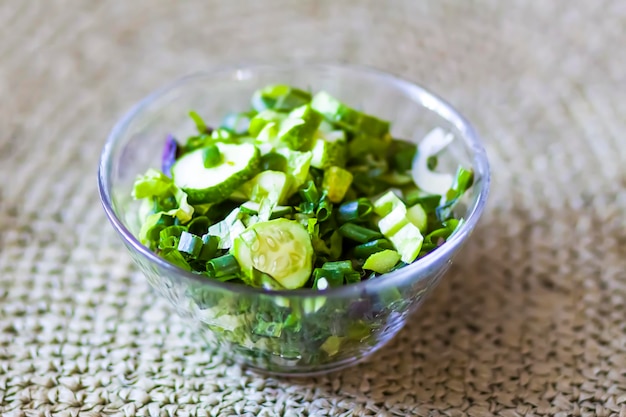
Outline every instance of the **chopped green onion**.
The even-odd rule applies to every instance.
[[[240,279],[241,277],[239,273],[234,273],[236,274],[222,275],[224,276],[214,277],[210,277],[217,280],[221,282],[224,282],[236,280]]]
[[[388,249],[394,249],[393,245],[386,239],[378,239],[372,241],[361,244],[355,247],[353,251],[355,257],[363,259],[366,258],[374,253],[382,251]]]
[[[308,234],[312,235],[316,233],[316,226],[318,222],[318,219],[316,218],[309,218],[308,217],[306,226]]]
[[[314,281],[313,288],[320,290],[324,290],[333,287],[337,287],[343,285],[344,277],[344,273],[340,270],[332,270],[321,268],[316,268],[313,273]]]
[[[399,186],[403,186],[409,184],[411,184],[413,180],[410,176],[405,174],[401,174],[395,171],[390,172],[379,176],[380,179],[390,185]]]
[[[202,236],[207,232],[210,225],[210,220],[205,216],[196,217],[187,224],[187,228],[188,232],[198,236]]]
[[[441,201],[441,195],[435,195],[426,193],[418,189],[414,189],[405,193],[404,198],[407,206],[411,206],[419,204],[424,208],[426,212],[433,212],[439,205]]]
[[[473,183],[474,176],[473,175],[473,171],[466,169],[462,167],[459,167],[456,174],[454,183],[451,189],[446,196],[447,200],[460,197],[466,190],[470,188]]]
[[[170,237],[174,237],[179,240],[183,232],[187,231],[187,227],[178,225],[173,225],[165,228],[160,231],[160,240],[164,240]]]
[[[199,133],[202,134],[207,133],[210,131],[209,130],[206,123],[205,122],[199,114],[194,111],[189,111],[189,116],[191,117],[195,124]]]
[[[201,250],[198,256],[198,259],[207,261],[213,258],[217,252],[220,239],[216,236],[205,234],[202,238],[203,245]]]
[[[350,272],[344,273],[344,278],[345,282],[348,286],[348,284],[356,283],[361,281],[361,274],[356,271],[352,271],[354,272]]]
[[[393,139],[390,144],[389,148],[390,158],[390,162],[396,172],[403,173],[411,170],[412,164],[416,151],[416,144],[401,140]]]
[[[439,245],[431,243],[423,243],[420,253],[418,257],[421,257],[429,253],[438,247]]]
[[[370,196],[378,194],[388,189],[389,189],[389,185],[384,181],[378,178],[373,177],[366,172],[355,172],[354,175],[353,185],[356,190],[365,195]]]
[[[159,240],[158,247],[161,250],[172,249],[176,249],[178,248],[179,238],[178,238],[174,236],[169,236],[167,237]]]
[[[202,149],[204,150],[202,152],[203,163],[205,168],[211,168],[220,164],[222,157],[218,147],[214,143]]]
[[[216,236],[220,238],[219,245],[219,249],[228,249],[232,246],[234,238],[244,231],[245,227],[240,219],[241,213],[240,208],[236,208],[221,221],[209,227],[208,234]]]
[[[434,171],[436,168],[438,164],[438,157],[435,155],[431,156],[427,159],[427,166],[429,170]]]
[[[167,249],[177,249],[181,235],[181,234],[187,230],[185,226],[173,225],[165,228],[160,231],[159,235],[159,239],[158,248],[162,250]]]
[[[218,278],[227,275],[236,274],[240,272],[240,267],[235,257],[231,254],[227,254],[220,257],[208,261],[206,266],[207,272],[210,276]]]
[[[366,198],[360,198],[356,200],[343,203],[339,206],[337,214],[337,219],[340,223],[353,222],[361,222],[367,220],[368,216],[373,212],[373,206],[370,200]]]
[[[341,255],[342,250],[343,248],[342,243],[343,245],[343,237],[339,231],[335,230],[330,236],[328,240],[329,244],[329,259],[338,259]]]
[[[345,274],[345,273],[349,273],[354,272],[354,270],[351,261],[347,260],[342,261],[326,262],[322,265],[322,269],[327,270],[333,270],[340,271]]]
[[[460,166],[457,171],[453,185],[446,195],[446,203],[436,209],[436,213],[439,220],[442,221],[451,218],[453,209],[461,197],[473,183],[473,171],[467,170]]]
[[[188,262],[184,258],[182,254],[175,248],[169,248],[162,250],[158,255],[165,260],[181,268],[186,270],[191,271],[192,269]]]
[[[457,219],[452,218],[448,220],[443,222],[442,227],[435,230],[426,235],[424,239],[426,243],[435,245],[439,245],[440,241],[444,241],[448,239],[463,223],[462,221]]]
[[[344,223],[339,229],[339,233],[343,236],[351,240],[362,243],[365,243],[373,240],[382,238],[383,236],[380,232],[373,230],[367,228],[362,226],[351,223]]]
[[[326,221],[330,217],[332,213],[333,205],[327,197],[325,193],[320,200],[317,206],[316,213],[317,220],[320,222]]]
[[[139,238],[142,244],[147,245],[151,242],[158,242],[160,238],[160,234],[161,230],[174,224],[174,218],[162,212],[149,215],[144,222],[139,233]]]
[[[183,231],[180,237],[177,248],[179,252],[186,253],[193,258],[197,258],[201,251],[203,246],[203,242],[201,238],[197,236],[186,231]]]
[[[299,190],[299,193],[303,200],[308,203],[317,203],[320,198],[319,193],[315,184],[313,180],[306,182],[304,187]]]
[[[304,201],[300,203],[299,207],[299,211],[303,214],[309,215],[313,215],[315,212],[316,207],[315,203],[311,202]]]

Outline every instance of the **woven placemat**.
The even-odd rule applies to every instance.
[[[7,1],[0,2],[0,412],[6,415],[232,416],[372,416],[399,415],[438,416],[626,416],[626,76],[626,4],[622,1],[436,1],[169,1]],[[426,85],[449,100],[473,121],[485,140],[495,177],[488,209],[471,243],[433,296],[393,342],[361,365],[329,376],[296,380],[265,378],[224,361],[218,352],[206,350],[162,300],[155,298],[106,220],[97,197],[96,170],[100,149],[111,126],[134,102],[160,85],[186,73],[236,62],[318,60],[370,65]]]

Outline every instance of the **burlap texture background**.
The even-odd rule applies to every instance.
[[[626,52],[626,4],[622,1],[355,1],[114,1],[0,0],[0,411],[7,415],[225,416],[238,415],[384,416],[389,415],[448,416],[626,416]],[[406,329],[392,343],[362,365],[329,376],[296,381],[262,377],[223,362],[219,353],[205,350],[163,301],[155,299],[106,221],[97,196],[95,169],[104,138],[117,118],[146,93],[180,75],[229,63],[294,60],[338,61],[375,66],[423,84],[444,96],[472,120],[485,139],[494,174],[492,195],[484,219],[454,269]]]

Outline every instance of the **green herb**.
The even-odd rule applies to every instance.
[[[377,239],[382,238],[382,234],[378,231],[366,228],[366,227],[355,224],[350,223],[346,223],[339,228],[341,235],[349,239],[357,242],[364,243]]]
[[[200,115],[194,111],[189,111],[189,116],[191,117],[195,124],[199,133],[203,134],[209,132],[209,128],[208,130],[207,125]]]
[[[366,198],[359,198],[359,199],[341,204],[338,209],[337,220],[342,223],[349,222],[361,222],[366,221],[373,211],[373,206],[370,200]]]
[[[203,160],[203,164],[205,168],[210,168],[214,167],[220,163],[222,158],[219,149],[216,145],[212,144],[203,149],[202,156]]]

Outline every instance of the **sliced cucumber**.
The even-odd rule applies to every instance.
[[[378,215],[382,217],[386,216],[390,213],[396,208],[400,206],[405,207],[401,199],[392,191],[388,191],[374,202],[374,210]]]
[[[322,91],[314,96],[311,102],[311,107],[321,113],[327,120],[355,133],[361,132],[372,136],[381,138],[385,136],[389,133],[390,123],[368,114],[361,112],[349,107],[326,92]]]
[[[312,150],[312,156],[311,165],[320,169],[325,169],[333,165],[341,167],[345,167],[347,156],[347,143],[345,133],[340,130],[338,131],[334,131],[324,134],[320,132],[314,142]]]
[[[297,191],[300,186],[305,182],[308,176],[312,155],[310,151],[304,152],[294,151],[287,148],[279,148],[276,152],[285,157],[287,161],[287,166],[286,171],[291,180],[291,187],[288,194],[290,196]]]
[[[252,280],[254,276],[254,269],[269,275],[286,289],[294,289],[302,287],[308,280],[312,273],[313,261],[313,250],[310,237],[305,228],[296,221],[282,218],[258,223],[253,225],[235,239],[231,252],[237,260],[243,272]]]
[[[174,164],[171,171],[175,185],[184,190],[188,195],[188,199],[191,204],[216,203],[226,199],[241,185],[257,173],[260,165],[260,152],[254,145],[248,143],[238,144],[215,143],[222,157],[220,164],[207,168],[204,163],[204,152],[203,148],[198,149],[184,155]]]
[[[280,141],[293,150],[309,150],[315,134],[322,120],[322,115],[308,105],[297,108],[290,112],[288,118],[281,123],[278,137]]]

